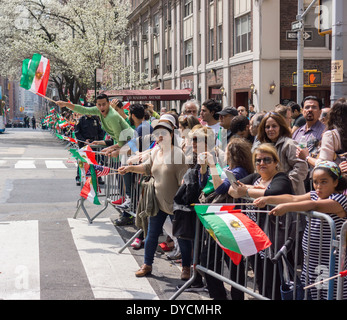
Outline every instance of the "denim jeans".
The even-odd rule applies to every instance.
[[[150,266],[153,264],[155,252],[156,252],[159,237],[162,232],[163,226],[165,221],[168,214],[160,210],[159,210],[156,216],[150,217],[149,220],[147,235],[145,241],[145,246],[144,263]],[[191,252],[192,248],[191,241],[189,240],[178,239],[179,246],[181,251],[182,259],[182,266],[190,266],[191,260]],[[174,216],[169,214],[170,219],[172,220]]]

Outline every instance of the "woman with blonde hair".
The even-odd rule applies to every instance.
[[[293,187],[287,174],[281,171],[281,165],[280,158],[274,146],[269,143],[265,143],[258,146],[253,153],[252,159],[256,172],[251,174],[244,178],[239,180],[238,185],[232,184],[228,191],[229,195],[236,199],[247,197],[255,199],[260,197],[272,195],[293,194]],[[255,259],[258,260],[258,265],[256,271],[256,279],[259,288],[263,288],[263,279],[265,282],[265,292],[261,293],[270,299],[272,296],[272,288],[273,266],[266,252],[261,252],[254,257],[254,261],[251,261],[251,264],[255,265]],[[249,206],[246,206],[247,211],[246,215],[255,222],[258,222],[260,227],[264,230],[266,216],[262,214],[258,217],[258,208],[250,204]],[[279,230],[277,235],[273,227],[275,225],[271,223],[269,226],[269,238],[273,244],[278,242],[278,249],[282,246],[285,241],[285,234]],[[275,292],[275,299],[280,299],[279,279],[276,279]],[[292,220],[288,220],[289,226],[289,233],[293,232],[292,224]],[[264,263],[259,261],[264,261],[264,259],[268,259],[267,263],[267,268],[263,268]],[[274,249],[272,244],[270,250]]]

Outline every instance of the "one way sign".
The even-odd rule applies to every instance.
[[[289,41],[296,41],[298,39],[297,36],[297,32],[295,31],[286,31],[286,40]],[[303,37],[305,41],[312,41],[312,37],[313,35],[312,31],[304,31],[303,33]]]

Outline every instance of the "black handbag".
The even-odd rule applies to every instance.
[[[195,166],[194,168],[189,168],[183,178],[183,183],[178,190],[174,198],[174,202],[173,207],[174,217],[172,221],[173,227],[173,235],[177,238],[188,240],[194,240],[195,236],[196,214],[194,208],[191,204],[198,202],[198,198],[201,191],[198,181],[198,174],[199,166]]]
[[[172,221],[172,229],[173,235],[177,238],[183,239],[186,240],[194,240],[195,235],[196,215],[196,214],[194,210],[190,212],[186,211],[175,210],[174,217]]]

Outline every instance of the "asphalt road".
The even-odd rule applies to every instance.
[[[67,143],[60,140],[47,131],[19,128],[6,130],[4,134],[0,134],[0,262],[0,299],[47,300],[92,300],[96,299],[133,300],[168,300],[176,291],[176,286],[184,283],[180,278],[180,264],[169,261],[164,254],[158,252],[155,258],[152,275],[145,278],[135,278],[134,273],[143,262],[144,249],[135,250],[130,247],[120,254],[117,252],[136,231],[135,226],[114,227],[112,221],[120,215],[111,205],[90,225],[82,212],[78,213],[77,219],[73,219],[77,206],[80,188],[75,185],[76,165],[68,150]],[[209,300],[207,293],[182,293],[177,300]],[[86,208],[92,217],[100,208],[86,201]]]

